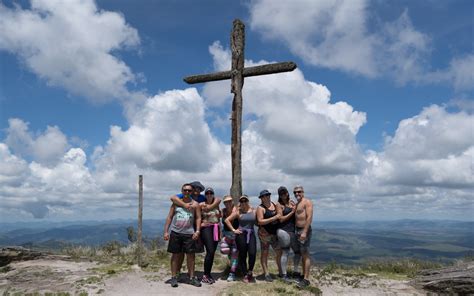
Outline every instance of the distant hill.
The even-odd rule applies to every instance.
[[[128,241],[127,228],[131,226],[136,229],[137,221],[117,221],[97,222],[89,221],[85,223],[62,226],[58,224],[54,223],[52,228],[44,227],[28,228],[22,228],[0,232],[0,246],[16,245],[44,249],[48,246],[53,250],[57,250],[67,245],[73,244],[78,245],[99,246],[111,241],[117,241],[126,244]],[[146,220],[143,224],[143,236],[150,239],[155,238],[163,232],[164,220]],[[25,227],[29,225],[21,225]]]
[[[369,259],[407,257],[443,261],[447,261],[474,255],[474,222],[410,220],[399,220],[397,221],[377,221],[349,222],[345,221],[325,222],[316,221],[313,225],[312,257],[318,262],[333,262],[348,264],[357,264]],[[94,221],[61,223],[57,222],[52,223],[16,224],[17,228],[12,224],[0,224],[0,246],[18,245],[33,248],[59,250],[71,244],[80,245],[99,246],[111,241],[116,241],[126,244],[128,240],[127,235],[127,227],[132,226],[136,229],[137,222],[132,220],[117,220],[113,221]],[[143,236],[152,239],[162,236],[164,220],[145,220],[143,224]]]
[[[316,224],[313,230],[312,254],[316,261],[325,262],[332,261],[349,264],[361,263],[368,259],[409,257],[428,260],[447,261],[458,258],[474,256],[474,222],[445,221],[399,220],[396,221],[335,222],[324,222]]]

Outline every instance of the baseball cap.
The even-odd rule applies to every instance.
[[[232,201],[233,201],[233,199],[231,195],[226,195],[225,197],[224,195],[223,202]]]
[[[284,186],[280,186],[278,189],[278,193],[279,195],[285,192],[288,192],[287,188]]]
[[[249,199],[247,195],[242,195],[239,199],[240,202],[244,200],[250,201],[249,200]]]
[[[206,192],[204,193],[210,192],[214,194],[214,192],[213,188],[209,187],[207,188],[206,188],[204,192]]]

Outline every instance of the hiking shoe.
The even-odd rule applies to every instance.
[[[214,278],[213,279],[212,275],[209,275],[208,278],[212,281],[210,282],[215,283],[216,282]]]
[[[268,275],[265,275],[264,280],[267,282],[273,282],[273,280],[270,274],[266,274]]]
[[[177,277],[172,277],[169,281],[170,284],[172,288],[178,287],[178,282]]]
[[[296,272],[295,271],[292,275],[292,278],[297,282],[301,281],[304,277],[300,274],[302,273]]]
[[[302,279],[302,280],[298,282],[297,287],[301,289],[302,289],[310,285],[310,284],[309,280],[305,279]]]
[[[282,275],[281,277],[281,281],[285,282],[286,283],[290,283],[292,282],[290,278],[285,274],[286,275]]]
[[[255,283],[256,281],[252,274],[253,273],[248,273],[248,277],[249,283]]]
[[[192,277],[189,281],[188,283],[191,285],[192,285],[196,287],[200,287],[202,286],[200,281],[199,281],[197,277]]]
[[[235,274],[233,273],[229,273],[227,280],[229,282],[235,281]]]
[[[202,283],[210,284],[214,284],[213,283],[212,279],[208,276],[207,275],[203,275],[202,279],[201,280]]]
[[[189,275],[185,274],[179,272],[176,277],[179,284],[180,283],[187,283],[188,281],[188,276]]]

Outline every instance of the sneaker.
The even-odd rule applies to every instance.
[[[177,277],[176,275],[178,283],[187,283],[188,281],[188,276],[187,274],[178,272]]]
[[[310,285],[310,284],[309,280],[305,279],[302,279],[302,280],[298,282],[297,287],[301,289],[302,289]]]
[[[192,277],[189,281],[188,283],[191,285],[192,285],[196,287],[200,287],[202,286],[200,281],[199,281],[197,277]]]
[[[202,279],[201,280],[202,283],[210,284],[214,284],[213,283],[212,279],[208,276],[207,275],[203,275]]]
[[[210,275],[207,277],[211,280],[212,284],[216,282],[214,278],[213,279],[212,275]]]
[[[286,275],[282,275],[281,277],[281,281],[285,282],[286,283],[290,283],[292,282],[290,278],[285,274]]]
[[[256,283],[256,281],[254,277],[253,276],[252,272],[248,272],[248,277],[249,283]]]
[[[292,275],[292,278],[296,281],[294,282],[298,282],[301,281],[304,277],[300,274],[302,273],[296,272],[295,271]]]
[[[235,281],[235,274],[233,273],[229,273],[227,280],[229,282]]]
[[[178,282],[177,277],[172,277],[169,281],[169,282],[171,286],[171,287],[175,288],[178,287]]]
[[[244,284],[245,283],[249,283],[250,281],[249,276],[250,275],[246,274],[243,279]]]
[[[264,280],[267,282],[273,282],[273,280],[270,274],[266,274],[268,275],[265,275]]]

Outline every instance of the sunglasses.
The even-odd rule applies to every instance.
[[[214,193],[212,192],[206,192],[205,195],[214,195]]]
[[[181,191],[186,192],[191,192],[194,190],[190,189],[184,189]]]
[[[299,191],[295,191],[292,193],[296,194],[298,193],[302,193],[304,192],[300,190]]]
[[[242,203],[246,203],[250,201],[248,200],[241,200],[240,202]]]

